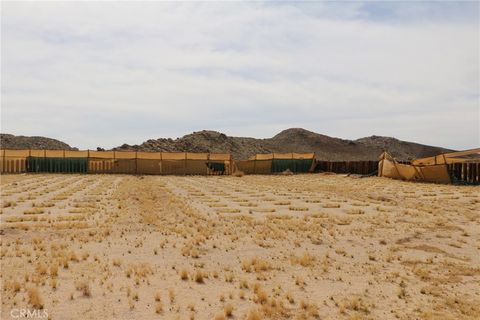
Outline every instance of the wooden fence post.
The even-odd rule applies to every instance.
[[[138,151],[135,151],[135,174],[139,173],[138,172]]]

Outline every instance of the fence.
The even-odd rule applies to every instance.
[[[476,184],[480,184],[480,163],[455,163],[449,164],[447,166],[452,182],[457,183]]]
[[[249,158],[248,160],[236,161],[236,168],[246,174],[265,174],[280,173],[289,170],[294,173],[305,173],[311,171],[314,160],[314,153],[271,153],[269,154],[257,154]]]
[[[231,174],[233,161],[230,154],[197,153],[179,152],[146,152],[124,151],[89,151],[47,150],[1,150],[0,157],[0,172],[7,173],[40,172],[63,173],[116,173],[139,174],[180,175],[199,175],[222,174]]]
[[[313,171],[320,172],[349,173],[352,174],[360,174],[365,175],[375,173],[378,169],[378,161],[316,161],[315,170]]]

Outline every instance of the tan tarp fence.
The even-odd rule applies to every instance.
[[[436,156],[417,159],[411,161],[412,165],[426,165],[449,164],[457,163],[474,162],[480,162],[480,148],[472,149],[463,151],[447,153],[441,154]]]
[[[254,174],[255,172],[255,161],[249,160],[243,160],[239,161],[236,161],[236,166],[237,170],[244,172],[246,174]]]
[[[281,159],[313,159],[315,155],[314,153],[270,153],[268,154],[257,154],[248,158],[248,160],[262,160]]]
[[[397,162],[393,157],[386,152],[385,152],[380,156],[378,176],[381,176],[395,179],[411,181],[419,181],[441,183],[450,183],[451,181],[449,173],[446,164],[432,165],[426,165],[426,166],[402,164]]]
[[[266,154],[257,154],[248,158],[247,160],[236,161],[236,168],[246,174],[272,174],[272,163],[274,159],[283,159],[287,160],[300,159],[314,159],[315,155],[314,153],[270,153]]]
[[[88,165],[88,172],[91,173],[113,173],[114,164],[114,160],[108,159],[94,158],[96,159],[89,158]]]
[[[141,158],[137,159],[137,166],[138,172],[142,173],[143,174],[161,174],[161,165],[162,161],[158,159],[159,160],[151,159],[139,159]]]
[[[88,173],[99,173],[154,174],[201,175],[212,174],[207,165],[208,161],[221,162],[225,164],[225,174],[231,174],[232,168],[232,159],[230,154],[206,153],[172,152],[146,152],[124,151],[89,151],[45,150],[1,150],[0,151],[0,172],[5,173],[17,173],[26,172],[26,159],[30,156],[35,157],[58,158],[88,158]]]

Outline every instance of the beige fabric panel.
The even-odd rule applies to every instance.
[[[88,172],[91,173],[113,173],[114,160],[105,159],[101,159],[91,160],[91,158],[88,162]]]
[[[161,174],[161,160],[157,159],[137,159],[137,173],[142,174]]]
[[[146,159],[159,160],[161,157],[161,153],[159,152],[139,152],[141,151],[137,152],[137,158],[140,159]]]
[[[258,160],[269,160],[273,158],[273,153],[268,153],[270,154],[257,154],[255,159]]]
[[[254,161],[250,160],[239,160],[241,161],[236,161],[235,163],[238,170],[243,172],[246,174],[254,174]]]
[[[44,157],[45,151],[43,150],[31,150],[30,153],[31,156],[36,157]]]
[[[411,161],[412,165],[435,165],[435,160],[437,159],[437,163],[439,160],[441,159],[439,159],[435,157],[426,157],[428,158],[416,159]],[[443,164],[443,157],[441,160],[442,162]]]
[[[296,159],[313,159],[315,157],[315,153],[293,153],[293,158]]]
[[[78,158],[84,158],[88,157],[88,151],[65,151],[65,157]]]
[[[114,155],[115,157],[115,159],[135,159],[136,157],[136,152],[128,151],[115,151]]]
[[[272,156],[272,158],[279,159],[292,159],[293,155],[293,153],[273,153]]]
[[[112,151],[89,151],[89,156],[92,158],[112,159],[114,158],[114,152]]]
[[[462,151],[447,153],[444,154],[447,158],[452,157],[458,157],[462,156],[473,155],[475,154],[480,155],[480,148],[474,148],[476,149],[471,149]]]
[[[380,166],[382,169],[382,171],[381,176],[382,176],[395,179],[402,179],[402,178],[399,174],[396,168],[395,169],[395,165],[392,161],[386,160],[381,160]]]
[[[175,175],[181,175],[185,174],[185,161],[173,160],[162,160],[162,174]]]
[[[480,155],[480,148],[472,149],[463,151],[447,153],[431,157],[427,157],[413,160],[411,163],[415,165],[435,165],[442,164],[461,163],[466,161],[459,157],[471,155],[476,155],[474,154]]]
[[[446,165],[433,165],[435,166],[430,166],[420,167],[420,169],[424,177],[424,181],[430,182],[443,183],[449,183],[451,182]]]
[[[418,174],[417,171],[414,166],[402,164],[396,164],[397,169],[402,179],[411,181],[416,180],[421,180],[421,178]]]
[[[476,163],[480,162],[480,158],[475,159],[467,158],[448,158],[446,159],[447,164],[462,163]]]
[[[209,154],[207,153],[187,153],[186,156],[187,160],[208,160]]]
[[[162,160],[185,160],[186,158],[186,153],[182,152],[167,152],[169,153],[162,152],[161,156]]]
[[[113,164],[113,172],[116,173],[132,174],[136,173],[136,160],[132,159],[116,159]]]
[[[5,150],[4,156],[6,157],[19,158],[28,157],[29,155],[29,150]]]
[[[62,150],[46,150],[45,153],[45,157],[50,158],[63,158],[64,154],[64,151]]]
[[[1,172],[6,173],[21,173],[26,171],[26,158],[13,158],[9,157],[1,160]]]
[[[254,170],[255,174],[270,174],[271,172],[272,164],[272,160],[256,160],[254,164],[255,169]]]
[[[214,153],[210,154],[210,160],[219,161],[229,161],[231,159],[231,155],[229,154]]]
[[[193,175],[203,175],[207,174],[207,171],[206,160],[187,160],[186,163],[186,174]]]

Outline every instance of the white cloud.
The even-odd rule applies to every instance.
[[[414,21],[401,23],[369,4],[368,11],[362,3],[327,4],[204,3],[112,2],[17,3],[9,2],[2,5],[2,131],[18,134],[52,136],[82,148],[113,147],[124,142],[139,143],[148,138],[178,136],[200,129],[215,129],[231,134],[268,137],[287,127],[300,126],[322,133],[347,138],[356,138],[372,134],[393,136],[403,139],[460,149],[479,145],[479,40],[478,17],[471,19],[467,9],[464,20],[459,10],[455,11],[455,19],[443,19],[448,13],[439,14],[439,8],[435,7],[435,18],[429,19],[428,10]],[[402,7],[397,15],[412,11]]]

